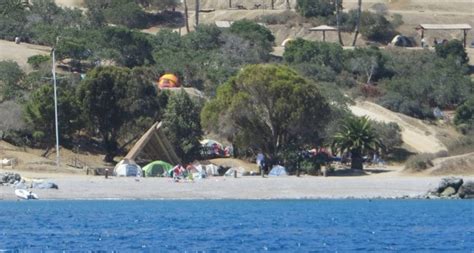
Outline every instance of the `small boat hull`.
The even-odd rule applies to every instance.
[[[23,199],[28,199],[26,200],[33,199],[38,199],[38,198],[37,194],[31,192],[23,189],[16,189],[15,192],[15,194],[18,198]]]

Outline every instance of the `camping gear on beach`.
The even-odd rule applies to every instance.
[[[202,165],[203,170],[205,170],[206,174],[206,175],[219,176],[219,166],[218,166],[214,164],[210,164],[206,165]]]
[[[224,154],[223,145],[220,143],[214,140],[210,139],[205,139],[200,141],[201,147],[201,152],[203,156],[219,156]]]
[[[245,171],[245,169],[241,167],[233,167],[229,169],[225,172],[224,176],[233,176],[237,175],[239,178],[239,176],[243,176]]]
[[[287,176],[288,174],[285,167],[284,167],[280,165],[274,165],[268,175],[271,176]]]
[[[128,159],[124,159],[117,164],[114,169],[114,175],[117,176],[134,177],[143,175],[142,174],[142,170],[140,166],[136,164],[133,160]]]
[[[38,199],[38,198],[37,194],[33,193],[30,191],[23,189],[16,189],[15,192],[15,194],[18,198],[23,199],[29,200],[30,199]]]
[[[169,173],[167,172],[171,169],[173,169],[172,165],[166,162],[159,160],[151,162],[142,168],[143,172],[146,178],[147,177],[151,177],[164,176]]]
[[[192,174],[192,178],[196,179],[200,179],[208,177],[207,176],[206,170],[204,169],[203,165],[199,164],[191,164],[193,165],[188,165],[186,169],[188,176]]]

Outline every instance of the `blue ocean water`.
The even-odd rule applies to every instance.
[[[151,201],[0,201],[0,252],[55,252],[60,251],[89,252],[266,252],[415,252],[474,252],[474,202],[456,200],[261,200],[155,200]]]

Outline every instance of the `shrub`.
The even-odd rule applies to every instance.
[[[467,134],[456,139],[447,144],[447,146],[450,155],[459,155],[474,152],[474,132],[472,131]]]
[[[367,11],[363,11],[361,15],[360,31],[362,35],[366,38],[370,40],[381,42],[388,42],[395,36],[396,32],[393,26],[384,16],[380,14],[375,14]]]
[[[461,64],[466,64],[469,60],[469,59],[466,52],[464,47],[461,41],[457,40],[452,40],[445,43],[438,44],[435,46],[436,54],[440,57],[445,58],[452,57],[458,62]]]
[[[425,170],[433,166],[433,160],[440,157],[445,157],[449,154],[445,151],[439,151],[441,152],[433,153],[423,153],[410,157],[407,161],[405,165],[405,170],[413,171],[416,172],[420,172]]]
[[[27,63],[31,65],[34,69],[38,69],[42,63],[49,61],[50,57],[46,55],[35,55],[28,58]]]
[[[296,9],[302,16],[307,17],[328,16],[333,14],[335,10],[335,4],[330,0],[297,0],[296,7]]]
[[[466,133],[471,130],[474,130],[474,96],[472,96],[460,106],[456,109],[456,113],[454,119],[454,123],[461,132]]]

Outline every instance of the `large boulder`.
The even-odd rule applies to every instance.
[[[443,192],[449,187],[451,187],[455,190],[455,194],[457,192],[463,183],[463,179],[461,178],[452,177],[448,177],[442,179],[437,189],[437,193],[441,194]]]
[[[474,199],[474,181],[467,181],[469,182],[465,182],[460,188],[458,192],[460,198],[467,199]]]

